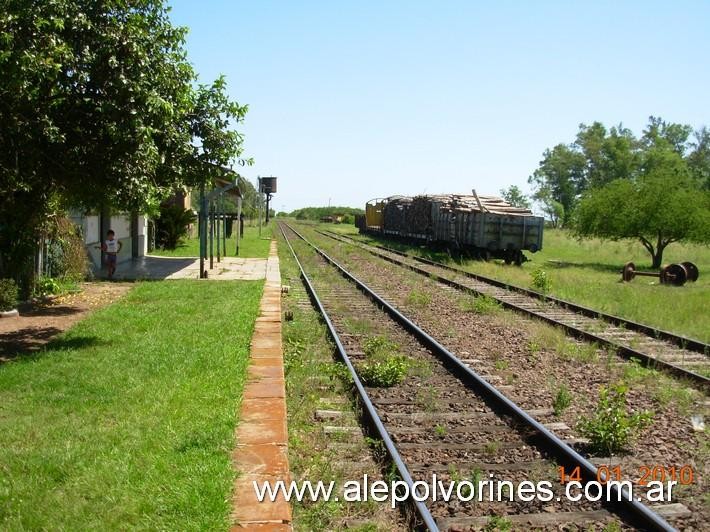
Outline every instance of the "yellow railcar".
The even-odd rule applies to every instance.
[[[366,203],[365,216],[365,223],[366,229],[374,230],[382,230],[383,224],[383,211],[386,200],[380,198],[371,200]]]

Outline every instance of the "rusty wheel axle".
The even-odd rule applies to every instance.
[[[627,262],[621,272],[622,276],[622,281],[629,282],[633,280],[636,276],[642,276],[655,277],[659,278],[661,284],[668,284],[678,286],[682,286],[688,281],[695,282],[699,276],[699,272],[697,266],[691,262],[684,262],[680,264],[671,264],[663,266],[659,272],[655,272],[637,271],[633,262]]]

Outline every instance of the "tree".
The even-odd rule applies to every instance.
[[[156,221],[156,238],[158,246],[164,249],[174,250],[188,234],[188,227],[195,222],[196,218],[194,214],[191,210],[184,209],[181,205],[171,204],[163,204],[160,209],[160,214]]]
[[[565,217],[565,210],[563,205],[554,199],[548,189],[543,188],[538,191],[534,197],[540,204],[545,217],[549,220],[553,228],[561,227],[562,221]]]
[[[580,201],[575,214],[575,230],[578,236],[607,238],[614,240],[629,238],[638,239],[652,257],[652,268],[659,268],[662,264],[663,252],[668,245],[676,241],[686,240],[705,243],[710,242],[710,193],[699,189],[682,165],[674,167],[656,167],[648,174],[635,179],[618,179],[603,187],[589,190]]]
[[[643,133],[641,141],[646,147],[657,146],[665,146],[671,149],[679,155],[684,156],[689,146],[688,140],[693,130],[691,126],[666,122],[659,117],[650,116],[649,123]]]
[[[500,193],[503,199],[511,205],[522,208],[529,209],[531,205],[530,201],[526,195],[522,191],[519,187],[515,185],[511,185],[506,189],[501,189]]]
[[[241,156],[243,152],[243,135],[230,127],[242,122],[248,110],[248,106],[232,102],[226,93],[226,82],[224,76],[221,76],[210,85],[200,84],[194,93],[188,116],[191,134],[193,139],[192,152],[183,162],[184,168],[189,168],[193,178],[199,181],[207,175],[220,176],[224,173],[222,167],[228,165],[230,161]],[[239,159],[239,165],[252,164],[252,159]]]
[[[710,130],[706,127],[702,127],[694,132],[695,141],[691,144],[692,150],[687,157],[688,164],[692,174],[698,185],[705,190],[710,190]]]
[[[7,0],[0,15],[0,217],[0,276],[11,276],[28,282],[38,230],[51,213],[72,206],[88,209],[156,210],[161,200],[179,186],[194,186],[210,175],[205,162],[223,164],[240,153],[241,137],[224,131],[229,118],[241,118],[247,109],[225,101],[223,79],[211,87],[192,88],[196,77],[184,50],[185,29],[171,26],[167,8],[161,0],[124,1],[58,0],[51,2]]]
[[[665,159],[671,154],[686,158],[694,157],[700,181],[704,178],[703,168],[709,168],[704,162],[709,139],[704,143],[701,133],[697,133],[698,144],[688,142],[692,130],[690,126],[668,122],[656,117],[651,116],[641,138],[637,139],[632,132],[621,124],[607,129],[601,122],[594,122],[590,125],[580,124],[574,143],[568,145],[560,144],[545,152],[538,168],[528,180],[534,187],[533,199],[543,204],[545,212],[564,211],[561,217],[562,225],[568,225],[580,197],[588,190],[604,186],[617,179],[632,179],[650,172],[655,165],[662,167],[666,164]],[[695,151],[689,153],[690,147],[696,147]]]
[[[578,192],[579,184],[583,179],[585,162],[584,156],[569,146],[560,143],[551,150],[546,150],[539,167],[528,180],[536,190],[533,196],[535,200],[542,203],[544,212],[556,212],[558,217],[554,222],[556,224],[565,225],[572,210]]]

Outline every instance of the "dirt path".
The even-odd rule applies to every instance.
[[[131,283],[103,282],[82,283],[82,291],[78,293],[68,294],[33,304],[24,304],[19,307],[20,316],[15,318],[0,318],[0,363],[39,349],[49,341],[95,310],[111,303],[123,296],[135,284]]]

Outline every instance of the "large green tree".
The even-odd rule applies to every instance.
[[[123,210],[139,210],[154,207],[178,185],[195,185],[209,176],[212,167],[203,163],[224,164],[240,154],[241,136],[225,132],[229,118],[240,121],[247,109],[227,101],[222,78],[211,86],[194,87],[195,74],[187,60],[184,45],[185,29],[172,26],[162,0],[54,0],[50,2],[6,0],[0,13],[0,213],[0,276],[26,277],[38,231],[53,212],[69,205],[90,208],[119,208]]]
[[[565,225],[568,221],[571,212],[576,200],[580,184],[584,178],[584,156],[569,146],[560,143],[551,150],[546,150],[539,167],[529,179],[535,190],[533,198],[541,204],[545,213],[552,219],[554,225]]]
[[[704,126],[695,132],[695,140],[691,141],[692,128],[687,125],[667,122],[658,117],[651,116],[647,125],[639,138],[621,124],[607,129],[601,122],[594,122],[590,125],[580,124],[575,140],[570,144],[560,144],[544,152],[539,166],[528,179],[534,190],[533,199],[540,203],[547,216],[552,219],[559,218],[562,225],[568,224],[581,197],[586,191],[604,186],[618,179],[633,179],[651,173],[657,166],[663,173],[672,162],[668,159],[677,156],[686,162],[694,179],[704,187],[710,189],[710,134]]]
[[[656,166],[648,173],[633,179],[618,179],[602,187],[591,189],[583,196],[575,212],[575,231],[580,236],[593,236],[615,240],[624,239],[638,239],[651,256],[652,267],[658,268],[662,265],[664,249],[672,243],[683,240],[705,243],[710,242],[710,193],[699,189],[691,177],[683,160],[676,153],[676,159],[668,158],[663,166]]]

